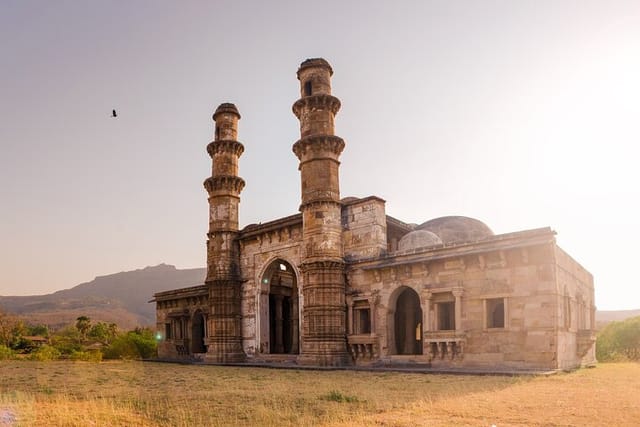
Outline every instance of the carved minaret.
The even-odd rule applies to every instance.
[[[301,269],[304,277],[303,284],[304,305],[303,310],[303,335],[300,362],[317,365],[343,365],[351,362],[346,347],[345,287],[339,183],[339,157],[345,146],[343,139],[334,135],[334,118],[341,105],[339,99],[331,95],[330,79],[333,72],[328,62],[321,58],[304,60],[297,72],[301,87],[301,98],[294,103],[293,110],[300,122],[301,138],[293,146],[293,151],[300,161],[299,168],[301,175],[301,210],[303,218],[303,245]]]
[[[215,123],[215,132],[214,141],[207,146],[207,151],[212,159],[212,176],[203,182],[209,196],[209,226],[207,246],[207,276],[205,282],[209,288],[210,311],[207,323],[207,360],[220,363],[242,361],[245,357],[242,347],[241,320],[241,286],[239,264],[239,251],[237,239],[239,195],[245,184],[244,180],[238,176],[238,160],[244,149],[243,145],[237,141],[237,127],[240,115],[234,104],[224,103],[218,107],[213,115]]]

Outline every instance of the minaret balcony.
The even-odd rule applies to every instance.
[[[245,181],[241,178],[237,176],[228,176],[224,175],[222,176],[215,176],[208,178],[204,182],[204,186],[210,195],[214,195],[214,193],[218,193],[225,192],[237,195],[241,192],[245,185]]]
[[[298,140],[292,147],[294,153],[298,158],[302,162],[314,159],[315,158],[330,158],[337,161],[345,147],[345,143],[342,138],[332,135],[312,135]]]
[[[329,110],[334,116],[338,112],[341,106],[340,100],[336,97],[326,94],[319,94],[317,95],[306,96],[298,100],[293,104],[292,109],[297,118],[300,120],[303,111],[310,109],[318,109]]]
[[[244,151],[244,146],[240,142],[233,140],[217,140],[212,142],[207,145],[207,151],[209,155],[213,158],[215,154],[224,153],[228,153],[240,157]]]

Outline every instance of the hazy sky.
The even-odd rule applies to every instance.
[[[101,275],[167,262],[180,268],[204,266],[206,257],[207,195],[201,183],[210,175],[210,160],[205,148],[213,134],[212,112],[220,102],[234,102],[240,110],[239,138],[246,150],[240,161],[240,175],[248,182],[241,196],[240,226],[296,213],[300,202],[298,162],[290,147],[299,137],[298,121],[290,110],[300,90],[295,73],[300,62],[309,57],[324,57],[334,66],[333,92],[344,105],[337,116],[336,133],[347,141],[341,164],[341,196],[377,195],[387,200],[387,213],[404,221],[418,223],[444,215],[466,215],[485,221],[497,234],[551,225],[560,245],[595,276],[598,309],[640,309],[638,261],[640,206],[640,1],[238,1],[48,1],[2,0],[0,12],[0,295],[40,294],[67,288]],[[112,109],[118,110],[118,119],[109,118]]]

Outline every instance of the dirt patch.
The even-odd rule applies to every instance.
[[[6,408],[0,408],[0,426],[3,427],[14,426],[17,420],[16,414],[11,410]]]

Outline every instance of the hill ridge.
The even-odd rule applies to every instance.
[[[155,293],[204,283],[206,268],[177,269],[174,265],[162,263],[155,266],[149,266],[139,269],[97,276],[91,281],[82,283],[67,289],[59,290],[49,294],[25,296],[0,296],[0,307],[9,312],[26,317],[30,322],[47,324],[53,328],[60,327],[73,322],[78,315],[87,315],[97,321],[107,321],[116,323],[122,328],[129,328],[140,325],[155,325],[155,306],[149,303]]]

